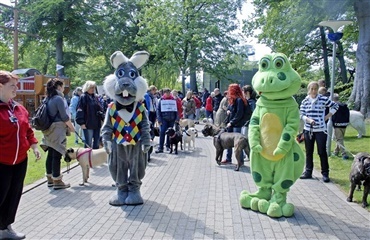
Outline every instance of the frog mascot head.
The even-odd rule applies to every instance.
[[[299,75],[292,67],[289,61],[285,55],[281,53],[274,53],[263,56],[259,62],[259,69],[252,79],[252,84],[254,88],[260,95],[250,121],[248,135],[251,151],[250,155],[251,163],[251,172],[254,180],[258,188],[257,192],[251,193],[245,190],[241,192],[240,199],[241,207],[264,213],[271,217],[291,217],[294,213],[294,205],[287,202],[287,194],[290,188],[303,172],[304,162],[304,154],[295,139],[299,126],[299,108],[293,96],[299,89],[301,84],[301,79]]]
[[[150,147],[150,126],[145,107],[141,104],[148,87],[146,80],[140,76],[139,69],[146,63],[149,58],[149,54],[144,51],[137,52],[131,58],[127,58],[122,52],[118,51],[113,53],[110,59],[112,66],[116,69],[114,74],[107,76],[104,82],[104,88],[105,92],[113,101],[108,106],[102,130],[102,135],[104,147],[109,156],[108,165],[111,175],[117,187],[117,191],[108,202],[114,206],[143,204],[143,200],[140,193],[141,181],[145,174],[145,170],[147,163],[147,153]]]

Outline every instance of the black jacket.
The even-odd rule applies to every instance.
[[[252,112],[250,107],[248,103],[245,105],[242,99],[238,97],[233,105],[229,105],[228,110],[230,110],[230,113],[228,117],[230,123],[232,127],[243,127],[246,122],[250,119]]]
[[[350,116],[350,112],[346,104],[337,102],[339,103],[337,103],[339,107],[336,113],[332,116],[333,126],[335,128],[346,128],[349,123]]]
[[[86,128],[89,129],[100,129],[102,125],[102,121],[104,118],[104,114],[103,109],[100,103],[98,98],[95,94],[93,95],[87,94],[89,93],[83,93],[80,98],[77,106],[76,119],[77,124],[81,125],[85,124]]]

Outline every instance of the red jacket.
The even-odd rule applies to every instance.
[[[183,114],[182,103],[181,99],[178,97],[175,98],[176,101],[178,113],[180,119],[183,118]]]
[[[11,100],[8,104],[0,101],[0,163],[7,165],[13,165],[18,164],[25,160],[27,156],[27,152],[32,144],[38,143],[37,139],[34,137],[34,133],[29,123],[29,115],[27,110],[21,105]]]
[[[211,96],[209,96],[206,100],[206,104],[205,109],[208,111],[212,112],[213,110],[213,100]]]
[[[193,97],[194,100],[196,105],[196,108],[201,108],[202,104],[200,100],[196,97]]]

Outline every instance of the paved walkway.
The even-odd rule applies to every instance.
[[[244,189],[255,191],[256,187],[250,174],[249,163],[238,172],[233,171],[234,166],[218,166],[215,162],[215,153],[211,137],[205,138],[201,134],[196,140],[196,151],[188,152],[181,152],[177,155],[165,153],[152,155],[142,186],[142,195],[145,201],[143,205],[115,207],[109,205],[108,201],[115,190],[112,186],[113,182],[106,166],[93,169],[87,186],[78,186],[83,176],[79,166],[72,169],[69,174],[65,174],[65,180],[73,185],[70,189],[56,191],[48,189],[45,183],[39,182],[35,185],[26,187],[20,205],[14,226],[17,230],[26,234],[28,239],[228,239],[370,239],[370,213],[357,204],[346,202],[346,195],[332,183],[323,183],[320,174],[314,171],[314,175],[320,177],[309,180],[298,180],[289,193],[288,200],[296,206],[295,215],[290,218],[273,219],[263,214],[241,208],[239,204],[239,194]],[[198,130],[203,125],[197,125]]]

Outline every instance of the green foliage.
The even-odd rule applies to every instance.
[[[12,56],[10,50],[3,42],[0,42],[0,60],[1,58],[0,65],[0,70],[5,70],[10,71],[13,69]]]
[[[297,69],[299,72],[303,72],[315,65],[322,64],[323,52],[318,24],[322,21],[330,19],[345,19],[353,20],[353,7],[350,0],[343,1],[325,0],[321,1],[311,0],[283,0],[279,1],[261,0],[252,1],[256,8],[256,11],[245,23],[243,31],[249,36],[253,36],[257,37],[261,43],[264,43],[276,52],[283,52],[292,59],[293,68]],[[356,35],[357,27],[344,28],[344,37],[342,40],[345,52],[343,53],[347,58],[347,54],[353,56],[353,50],[347,46],[354,44],[352,35]],[[255,35],[257,29],[262,29],[261,33]]]

